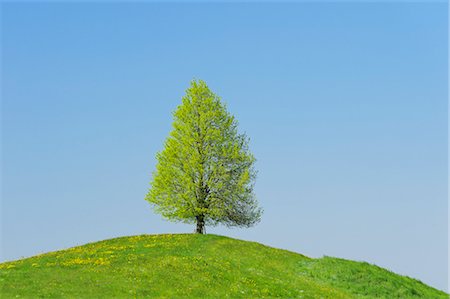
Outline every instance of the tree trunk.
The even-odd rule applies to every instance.
[[[205,229],[204,216],[202,215],[198,215],[200,216],[196,216],[197,223],[196,227],[196,231],[195,232],[199,234],[204,234]]]

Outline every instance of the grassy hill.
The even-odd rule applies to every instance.
[[[192,297],[209,298],[227,297],[232,298],[265,298],[269,297],[306,298],[448,298],[447,294],[432,288],[417,280],[395,274],[379,267],[370,264],[328,257],[314,259],[295,253],[265,246],[257,243],[238,240],[216,235],[175,234],[177,235],[145,235],[112,239],[41,255],[17,261],[0,264],[0,282],[2,298],[138,298],[147,297],[188,298]]]

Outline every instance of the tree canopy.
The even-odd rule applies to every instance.
[[[153,205],[155,210],[169,220],[190,223],[196,223],[196,233],[205,233],[205,225],[216,225],[220,223],[229,226],[250,227],[259,221],[262,213],[259,207],[253,191],[256,174],[254,166],[255,159],[248,147],[249,140],[245,134],[239,134],[235,118],[229,113],[219,97],[212,92],[204,81],[194,80],[186,91],[181,103],[173,113],[173,128],[165,142],[164,149],[156,155],[157,163],[152,179],[151,186],[145,199]]]

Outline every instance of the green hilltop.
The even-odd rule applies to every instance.
[[[214,235],[186,234],[144,235],[111,239],[11,262],[0,263],[0,285],[2,298],[162,298],[271,298],[275,297],[298,298],[448,298],[447,294],[428,286],[417,280],[407,277],[398,275],[387,270],[367,263],[328,257],[313,259],[294,252],[268,247],[258,243],[245,241]]]

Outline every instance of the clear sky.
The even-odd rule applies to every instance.
[[[300,3],[280,4],[132,3],[83,3],[2,3],[2,260],[9,260],[112,237],[139,234],[193,232],[194,226],[169,223],[153,212],[144,199],[155,164],[155,158],[171,128],[172,113],[193,78],[203,79],[225,102],[251,140],[250,145],[257,159],[258,177],[255,192],[265,212],[261,223],[252,229],[207,228],[207,232],[237,237],[299,252],[314,257],[326,255],[366,261],[421,280],[440,289],[447,289],[447,8],[447,3]]]

